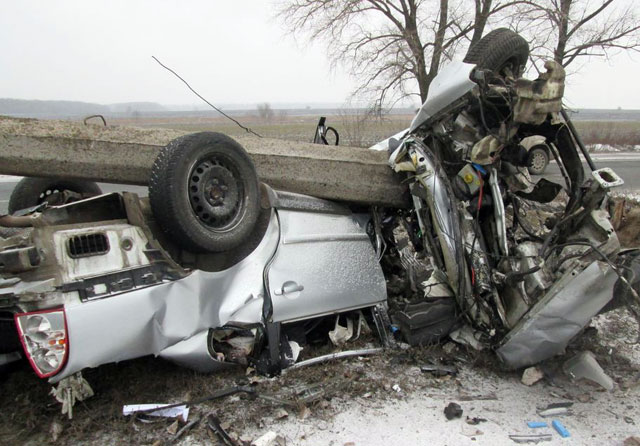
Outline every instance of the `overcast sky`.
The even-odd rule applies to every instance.
[[[321,44],[310,46],[294,40],[273,17],[273,0],[196,0],[182,1],[162,0],[58,1],[4,0],[0,16],[0,97],[29,99],[68,100],[104,103],[147,101],[169,104],[194,104],[199,101],[175,78],[152,60],[152,54],[181,74],[204,96],[216,103],[294,102],[298,103],[343,102],[357,82],[340,69],[331,71]],[[595,61],[583,67],[580,73],[571,77],[566,93],[567,102],[571,107],[624,108],[640,108],[640,56],[623,54],[610,61]]]

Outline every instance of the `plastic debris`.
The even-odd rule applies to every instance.
[[[460,328],[451,332],[449,336],[453,341],[460,344],[469,346],[476,350],[483,350],[484,346],[478,340],[479,336],[476,335],[479,333],[468,325],[465,325]]]
[[[132,415],[142,411],[147,416],[171,418],[181,418],[183,422],[187,421],[189,413],[189,408],[185,405],[167,407],[170,405],[164,404],[135,404],[131,405],[124,405],[121,413],[125,416]]]
[[[604,371],[597,361],[593,353],[587,351],[583,351],[569,359],[563,364],[563,371],[569,376],[574,379],[579,379],[583,378],[599,384],[604,388],[609,391],[613,390],[614,386],[614,382]]]
[[[445,417],[446,415],[447,420],[451,420],[455,418],[460,418],[462,415],[463,411],[460,405],[456,403],[452,402],[451,402],[445,407],[444,411]]]
[[[277,410],[275,415],[275,419],[283,419],[288,417],[289,415],[289,413],[284,409],[281,408]]]
[[[569,432],[563,424],[558,420],[553,420],[552,423],[553,428],[564,438],[566,438],[570,437],[570,433]]]
[[[72,419],[73,415],[73,407],[76,401],[82,401],[94,395],[94,393],[88,382],[82,377],[81,373],[77,373],[61,380],[57,387],[51,389],[50,394],[54,396],[58,402],[62,403],[62,414],[67,414],[69,419]]]
[[[571,415],[572,413],[571,409],[570,409],[573,404],[572,402],[562,402],[560,403],[553,403],[549,405],[542,409],[538,409],[537,414],[542,417],[549,417],[563,415]]]
[[[251,443],[251,446],[286,446],[286,441],[284,437],[272,431],[269,431]]]
[[[538,443],[544,441],[552,441],[552,434],[512,434],[508,436],[514,442],[523,444],[526,443]]]
[[[530,421],[526,423],[529,428],[544,428],[548,427],[548,424],[545,422],[534,421]]]
[[[531,386],[539,381],[544,378],[544,373],[537,367],[530,367],[525,369],[522,376],[521,381],[524,385]]]
[[[329,332],[329,337],[332,343],[337,346],[340,346],[344,344],[353,337],[353,321],[349,318],[347,318],[347,325],[342,327],[339,323],[340,315],[336,316],[336,320],[334,329]]]

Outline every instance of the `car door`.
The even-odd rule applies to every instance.
[[[273,313],[272,322],[286,322],[370,306],[386,300],[386,286],[384,277],[375,252],[364,227],[354,216],[298,210],[279,210],[278,214],[281,230],[281,235],[277,251],[268,269],[267,286],[272,301]]]

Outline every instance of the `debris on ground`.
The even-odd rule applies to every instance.
[[[455,418],[460,418],[462,415],[463,411],[460,405],[454,402],[450,402],[445,408],[444,411],[445,417],[446,415],[447,420],[451,420]]]
[[[250,446],[286,446],[286,442],[285,438],[273,431],[269,431],[263,435],[252,442]]]
[[[54,396],[58,402],[62,403],[61,414],[67,414],[69,419],[73,419],[73,407],[77,401],[82,401],[94,395],[94,393],[88,382],[83,378],[81,373],[78,373],[63,379],[59,382],[58,386],[51,389],[50,394]]]
[[[540,368],[533,366],[535,367],[530,367],[524,370],[521,380],[524,385],[531,386],[539,381],[544,378],[544,373]]]
[[[550,417],[564,415],[572,415],[571,407],[573,406],[573,402],[561,402],[559,403],[554,403],[550,404],[544,408],[537,411],[537,414],[542,417]]]
[[[478,417],[473,417],[471,418],[467,416],[466,419],[466,423],[470,425],[477,425],[479,424],[487,421],[487,419]]]
[[[234,439],[222,428],[221,423],[219,419],[215,414],[212,413],[207,416],[207,425],[217,438],[226,446],[239,446],[239,442]]]
[[[478,436],[483,435],[483,431],[482,431],[478,429],[465,429],[464,426],[461,432],[462,435],[472,438]]]
[[[522,444],[527,443],[538,443],[544,441],[552,441],[552,434],[512,434],[508,437],[516,443]]]
[[[574,379],[586,379],[598,384],[608,391],[614,390],[614,382],[604,371],[597,361],[592,352],[584,351],[577,354],[565,362],[563,366],[563,369],[567,375]]]
[[[457,367],[453,366],[438,364],[427,364],[421,366],[420,369],[422,372],[429,373],[434,376],[439,377],[445,376],[447,375],[456,376],[458,372]]]
[[[567,438],[571,436],[569,432],[563,424],[558,420],[553,420],[552,423],[553,428],[564,438]]]
[[[640,437],[636,436],[631,436],[633,437],[629,437],[624,440],[624,446],[640,446]]]
[[[153,417],[178,418],[187,423],[189,412],[189,407],[182,405],[177,406],[164,404],[134,404],[132,405],[125,405],[122,409],[122,415],[127,416],[141,414]]]
[[[526,423],[529,428],[544,428],[548,427],[548,424],[546,422],[530,421]]]
[[[49,430],[51,437],[52,442],[56,442],[60,436],[61,432],[62,433],[63,429],[62,425],[56,420],[54,420],[51,424]]]

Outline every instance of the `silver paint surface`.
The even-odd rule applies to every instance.
[[[431,84],[427,98],[410,125],[409,132],[413,132],[427,121],[470,91],[477,85],[470,78],[470,74],[476,65],[459,62],[452,62],[441,70]]]
[[[606,304],[611,300],[613,286],[618,277],[607,263],[595,261],[580,273],[575,275],[569,272],[553,285],[547,293],[516,325],[505,337],[503,344],[497,351],[498,356],[510,368],[514,369],[537,363],[554,355],[562,353],[567,345]]]

